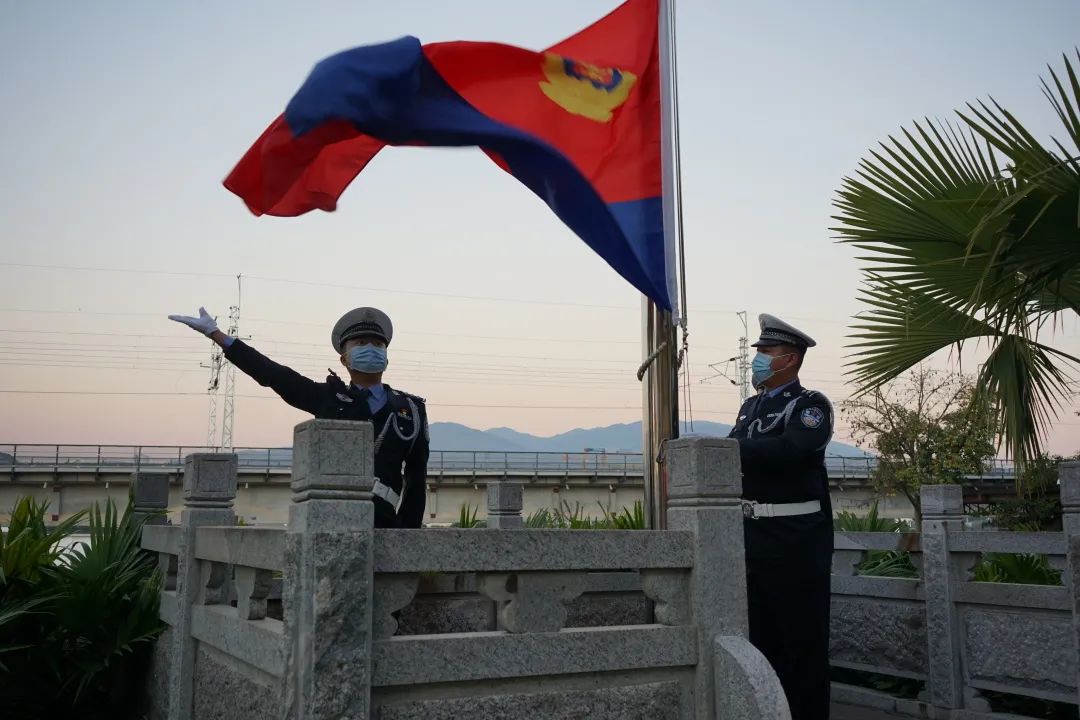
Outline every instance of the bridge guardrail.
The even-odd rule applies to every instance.
[[[580,452],[466,451],[435,450],[431,453],[428,465],[429,473],[473,471],[486,473],[508,471],[546,474],[565,473],[569,474],[594,473],[640,476],[642,472],[642,457],[641,453],[584,451]],[[34,467],[94,469],[183,469],[185,456],[195,453],[216,452],[214,448],[191,446],[52,445],[36,444],[0,444],[0,472]],[[292,448],[232,448],[237,455],[239,467],[246,470],[288,470],[292,464]],[[870,478],[879,463],[875,457],[855,457],[834,455],[825,459],[831,480]],[[985,465],[983,472],[966,475],[967,480],[1011,482],[1014,478],[1013,465],[997,459]]]

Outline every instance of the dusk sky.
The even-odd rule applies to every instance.
[[[543,49],[612,10],[616,0],[556,0],[534,4],[490,0],[286,3],[277,0],[169,3],[104,0],[92,3],[0,0],[0,149],[0,443],[202,444],[206,438],[209,341],[165,317],[206,306],[224,327],[242,274],[241,335],[272,357],[318,380],[340,366],[328,338],[338,316],[357,305],[374,305],[388,312],[396,325],[386,382],[428,398],[431,420],[544,434],[640,419],[640,307],[638,294],[558,221],[541,201],[476,150],[388,149],[344,193],[338,211],[287,219],[252,216],[220,183],[321,58],[349,47],[413,34],[423,40],[489,40]],[[693,418],[730,423],[738,407],[737,390],[708,366],[733,356],[741,329],[735,312],[749,311],[752,337],[760,311],[779,315],[819,340],[804,366],[804,384],[843,400],[846,326],[857,311],[858,262],[829,232],[835,190],[872,146],[921,117],[944,118],[965,103],[992,95],[1046,140],[1059,127],[1037,79],[1080,42],[1080,4],[1074,0],[734,1],[679,0],[677,20]],[[238,378],[235,445],[286,445],[303,415],[242,375]],[[1059,453],[1080,450],[1080,401],[1064,410],[1048,446]],[[1080,355],[1080,321],[1071,315],[1044,336],[1055,347]]]

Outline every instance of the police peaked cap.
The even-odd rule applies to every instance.
[[[335,351],[340,353],[345,342],[358,337],[375,337],[382,340],[389,346],[393,335],[393,326],[389,316],[380,310],[368,306],[351,310],[341,317],[334,326],[332,333],[332,341]]]
[[[808,335],[776,317],[768,314],[760,314],[759,321],[761,330],[759,339],[751,346],[756,347],[763,347],[779,345],[789,345],[804,349],[815,346],[816,342]]]

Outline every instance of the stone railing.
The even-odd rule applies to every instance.
[[[960,486],[923,486],[922,491],[923,525],[921,534],[837,533],[833,583],[831,657],[833,666],[913,679],[924,682],[919,699],[908,701],[846,686],[834,686],[834,696],[840,700],[923,717],[994,718],[983,692],[991,691],[1072,703],[1080,699],[1080,462],[1060,466],[1060,489],[1064,512],[1064,532],[964,531]],[[972,581],[972,571],[986,553],[1044,554],[1052,567],[1062,572],[1063,586],[1025,585]],[[870,550],[908,551],[919,574],[915,579],[857,576],[856,567]]]
[[[293,499],[287,528],[236,527],[231,505],[237,485],[234,455],[193,455],[186,462],[181,525],[146,527],[143,548],[158,554],[165,579],[160,615],[168,627],[156,646],[150,691],[153,717],[415,718],[474,716],[580,717],[584,707],[593,718],[786,718],[789,714],[774,673],[747,641],[738,445],[722,439],[686,439],[668,446],[670,506],[666,531],[529,530],[520,528],[520,487],[491,486],[493,529],[374,530],[371,425],[318,420],[298,425],[294,439]],[[450,583],[479,611],[470,622],[423,628],[420,588]],[[618,616],[582,610],[582,600],[600,594],[630,598],[635,610]],[[267,610],[275,574],[281,574],[281,620]]]

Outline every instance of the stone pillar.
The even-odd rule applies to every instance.
[[[371,423],[313,419],[297,426],[294,433],[294,462],[291,486],[293,493],[287,530],[283,595],[285,632],[291,645],[285,699],[290,717],[304,720],[363,719],[370,718],[371,657],[372,651],[374,509],[371,492],[373,484],[373,433]]]
[[[739,448],[737,440],[711,438],[687,438],[670,441],[667,446],[668,477],[667,529],[694,532],[694,560],[689,589],[690,621],[698,627],[698,661],[694,689],[697,719],[715,718],[714,677],[714,639],[720,635],[748,637],[748,624]]]
[[[202,600],[202,576],[199,563],[194,556],[196,527],[205,526],[235,526],[233,506],[237,488],[237,456],[233,454],[194,454],[186,457],[182,492],[184,507],[181,513],[181,535],[177,565],[176,588],[177,609],[176,622],[173,628],[173,643],[169,674],[168,720],[187,720],[192,717],[193,678],[196,640],[190,635],[193,605]]]
[[[521,529],[523,525],[522,513],[523,505],[523,485],[519,483],[499,481],[487,483],[487,522],[486,527],[490,529]]]
[[[1080,657],[1080,462],[1062,462],[1059,466],[1060,495],[1063,509],[1063,529],[1067,551],[1067,571],[1063,579],[1069,587],[1072,611],[1074,640],[1077,657]],[[1077,687],[1080,688],[1080,670],[1078,670]],[[1079,691],[1077,700],[1080,701]]]
[[[963,707],[963,681],[961,671],[959,640],[961,631],[951,591],[951,583],[955,578],[949,546],[949,534],[961,531],[963,526],[963,502],[962,487],[958,485],[923,485],[921,489],[923,576],[926,606],[929,668],[928,692],[924,692],[924,699],[939,708],[954,709]]]
[[[141,472],[135,474],[132,489],[132,495],[133,515],[145,524],[167,524],[166,512],[168,508],[169,498],[169,476],[165,474],[153,474]]]

